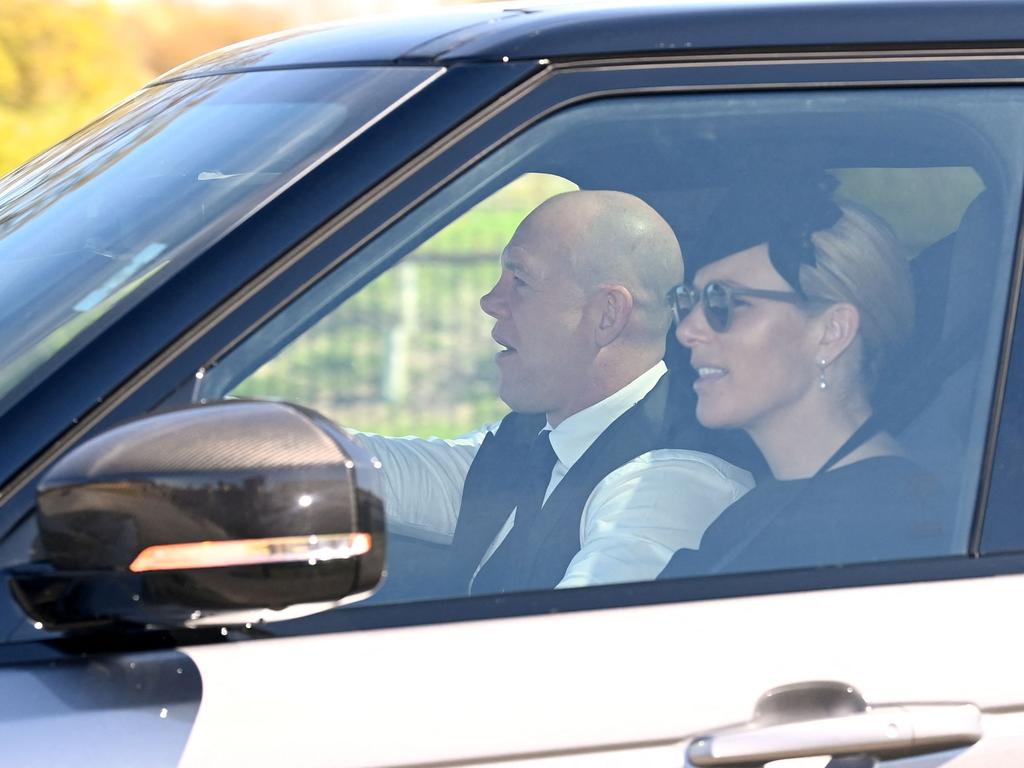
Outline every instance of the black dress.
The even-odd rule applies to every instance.
[[[713,574],[773,570],[883,560],[892,560],[949,554],[953,546],[951,528],[952,505],[932,476],[908,459],[892,456],[869,458],[805,479],[783,481],[772,479],[762,482],[724,511],[705,532],[698,550],[678,550],[658,578],[673,578]]]

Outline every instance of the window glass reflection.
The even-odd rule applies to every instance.
[[[153,86],[71,138],[0,181],[0,326],[7,341],[0,353],[0,412],[13,389],[87,330],[98,331],[97,322],[130,295],[137,300],[142,286],[151,288],[156,277],[165,278],[294,177],[435,71],[423,68],[390,69],[354,68],[337,70],[262,72],[180,80]]]

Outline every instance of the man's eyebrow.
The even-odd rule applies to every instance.
[[[501,263],[503,268],[516,273],[529,274],[529,271],[523,263],[516,257],[507,255],[507,252],[503,252],[501,256]]]

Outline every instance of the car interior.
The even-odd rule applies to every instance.
[[[1006,156],[1024,146],[995,101],[972,104],[956,97],[956,91],[915,89],[899,94],[891,91],[632,97],[612,98],[572,107],[533,126],[425,202],[222,359],[196,389],[194,400],[222,397],[275,354],[438,231],[524,173],[544,173],[569,179],[583,189],[614,189],[636,194],[657,209],[673,226],[686,254],[726,191],[755,172],[830,173],[840,181],[838,195],[873,211],[889,223],[909,253],[916,297],[916,323],[911,342],[877,388],[875,406],[883,424],[900,439],[908,455],[935,475],[956,502],[949,553],[965,552],[989,418],[995,366],[1001,343],[1016,217],[1007,213],[1019,192],[1003,169],[1020,165]],[[376,599],[396,600],[430,596],[425,562],[444,558],[444,547],[391,536],[389,562],[390,580]],[[687,354],[669,333],[668,365],[688,371]]]

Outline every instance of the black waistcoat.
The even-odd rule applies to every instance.
[[[702,450],[707,438],[693,417],[693,393],[688,381],[674,387],[671,375],[665,375],[646,397],[613,422],[577,461],[548,498],[529,534],[528,556],[514,574],[509,574],[502,585],[506,591],[553,588],[562,578],[571,560],[580,550],[579,528],[583,509],[593,489],[607,474],[642,454],[659,448],[682,447]],[[484,440],[471,466],[465,482],[458,521],[452,545],[452,589],[466,591],[476,567],[514,507],[522,468],[531,443],[545,423],[545,416],[511,413],[502,421],[498,429]]]

